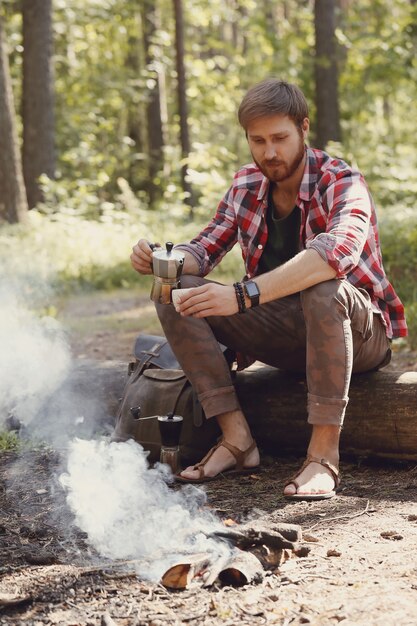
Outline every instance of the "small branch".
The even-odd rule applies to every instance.
[[[363,515],[367,513],[369,508],[369,504],[370,502],[368,499],[364,510],[353,514],[347,514],[333,517],[329,518],[324,518],[310,527],[307,531],[307,532],[311,532],[312,530],[318,526],[323,522],[333,521],[343,519],[352,519]]]

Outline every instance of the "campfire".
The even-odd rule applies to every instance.
[[[242,585],[260,583],[263,579],[266,570],[274,570],[290,558],[293,554],[302,555],[302,550],[299,546],[302,536],[300,526],[292,524],[266,525],[262,523],[251,522],[250,524],[235,525],[231,528],[214,532],[213,536],[228,542],[233,548],[230,554],[217,562],[213,562],[208,555],[197,555],[179,562],[167,570],[163,575],[161,581],[164,586],[171,589],[185,589],[193,582],[201,582],[203,586],[208,587],[216,583],[238,587]]]
[[[302,556],[300,527],[293,524],[267,524],[259,520],[240,524],[230,519],[223,522],[206,507],[206,497],[203,491],[189,484],[179,489],[173,487],[172,473],[167,465],[159,464],[150,468],[143,448],[132,441],[120,443],[75,440],[71,446],[68,462],[68,471],[59,479],[67,492],[67,499],[80,529],[85,532],[89,542],[101,556],[111,560],[113,566],[126,564],[137,571],[139,577],[161,583],[168,589],[184,589],[192,585],[211,586],[215,584],[239,586],[261,582],[267,570],[274,570],[294,555]]]

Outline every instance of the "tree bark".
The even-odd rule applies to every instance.
[[[341,439],[341,452],[358,457],[376,457],[417,461],[417,410],[416,406],[417,390],[417,372],[395,372],[381,371],[353,376],[349,393],[350,397]],[[303,456],[306,452],[311,427],[307,423],[307,390],[305,377],[285,372],[257,363],[247,370],[237,374],[235,384],[240,402],[250,424],[254,436],[263,451],[274,456],[292,454]],[[51,420],[63,422],[61,405],[63,396],[71,408],[70,415],[81,414],[92,427],[98,419],[109,424],[109,419],[117,413],[127,376],[127,365],[120,362],[90,362],[80,363],[64,386],[66,390],[59,390],[52,399],[46,400],[45,405],[51,415]],[[38,423],[44,426],[48,420],[45,411],[40,411]],[[100,402],[100,413],[97,412],[97,402]]]
[[[341,450],[352,455],[410,460],[417,460],[417,423],[416,418],[417,372],[399,372],[381,371],[352,376],[348,405],[341,438]],[[240,402],[251,426],[255,439],[259,441],[264,450],[273,454],[291,453],[302,454],[306,451],[311,428],[307,423],[307,388],[305,377],[292,374],[265,366],[259,368],[253,367],[237,376],[236,386]]]
[[[153,80],[153,84],[148,89],[146,108],[148,148],[148,169],[149,181],[147,187],[150,205],[153,205],[158,198],[162,196],[162,190],[160,181],[155,180],[158,174],[162,172],[164,165],[164,131],[161,110],[161,98],[160,73],[156,66],[157,60],[153,52],[153,48],[155,36],[157,29],[157,10],[154,0],[144,0],[142,6],[142,27],[146,69],[149,77]]]
[[[23,132],[23,168],[28,200],[29,208],[35,207],[37,203],[43,200],[43,196],[39,183],[39,177],[44,174],[53,179],[55,174],[54,117],[53,61],[52,0],[22,0],[23,32],[23,77],[22,100]]]
[[[177,76],[178,108],[179,109],[180,131],[181,157],[182,161],[181,172],[181,180],[185,198],[185,202],[190,206],[190,218],[193,219],[193,194],[191,185],[187,178],[188,165],[187,164],[190,152],[190,142],[188,124],[188,108],[186,94],[186,79],[184,57],[184,23],[182,5],[182,0],[173,0],[174,4],[175,28],[176,64]]]
[[[26,218],[28,208],[23,178],[21,159],[16,123],[16,117],[12,89],[8,57],[1,14],[0,17],[0,218],[12,223],[21,222]]]
[[[338,86],[338,74],[335,31],[335,6],[336,0],[315,0],[314,9],[315,41],[315,72],[316,94],[316,147],[324,149],[329,140],[341,141],[341,135],[339,111]]]

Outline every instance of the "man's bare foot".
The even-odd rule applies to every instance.
[[[316,462],[310,462],[296,479],[298,487],[292,482],[285,487],[284,491],[284,495],[289,496],[296,495],[314,495],[325,494],[331,492],[335,489],[335,480],[329,469]]]
[[[224,446],[219,446],[208,460],[204,467],[204,477],[213,477],[220,473],[233,468],[236,464],[236,459],[232,453]],[[244,462],[244,468],[256,467],[259,465],[260,459],[258,448],[256,446],[247,456]],[[201,476],[199,469],[194,469],[195,466],[189,466],[179,474],[180,476],[189,479],[198,480]],[[248,450],[252,442],[250,441],[248,445],[244,447],[242,451]]]
[[[239,450],[243,452],[249,449],[252,444],[253,440],[248,424],[242,412],[237,410],[218,415],[217,420],[222,431],[224,440]],[[204,476],[209,477],[213,477],[220,473],[233,468],[236,464],[236,458],[225,446],[219,446],[208,460],[204,467]],[[254,449],[249,452],[243,461],[245,467],[258,467],[260,460],[259,452],[256,446]],[[195,470],[193,466],[189,466],[179,474],[184,478],[197,480],[201,477],[201,473],[199,469]]]
[[[284,488],[284,495],[289,496],[302,496],[328,494],[334,491],[336,486],[336,482],[331,470],[320,463],[314,462],[307,463],[305,467],[296,478],[296,485],[292,481]],[[339,451],[340,427],[335,425],[314,425],[308,449],[308,456],[318,459],[324,459],[337,469],[339,462]]]

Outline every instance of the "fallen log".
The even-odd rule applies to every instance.
[[[353,376],[350,388],[348,405],[341,440],[341,451],[357,457],[377,457],[417,461],[417,372],[395,372],[382,370]],[[251,367],[237,376],[236,386],[238,395],[255,437],[265,452],[275,455],[288,453],[304,455],[310,433],[310,427],[307,423],[307,385],[304,377],[268,367]]]
[[[356,457],[377,457],[417,461],[417,372],[383,371],[352,376],[350,395],[341,441],[341,451]],[[307,424],[307,389],[304,377],[257,363],[243,372],[237,374],[235,384],[241,404],[251,426],[255,438],[264,452],[282,456],[288,454],[304,455],[311,427]],[[115,361],[96,362],[84,360],[74,371],[70,378],[48,403],[48,413],[55,424],[65,422],[59,401],[65,398],[65,413],[83,415],[85,424],[92,428],[111,431],[127,377],[127,364]],[[45,412],[41,412],[37,421],[41,421],[45,432],[46,426]]]

